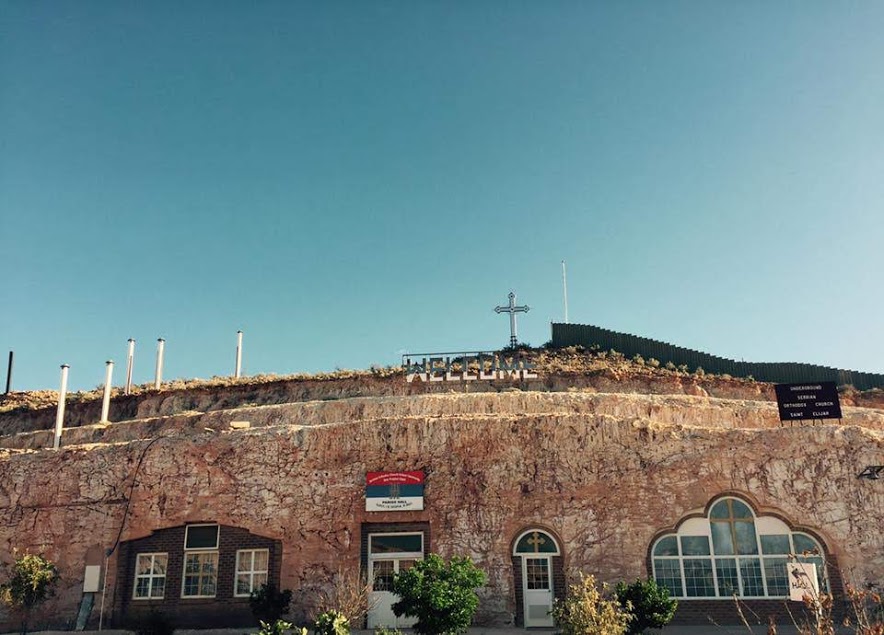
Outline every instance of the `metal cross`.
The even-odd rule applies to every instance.
[[[517,307],[515,303],[516,295],[512,290],[508,295],[509,302],[508,306],[498,306],[494,309],[496,313],[509,313],[511,334],[510,341],[510,347],[514,348],[518,345],[517,336],[517,330],[516,313],[523,312],[527,313],[530,307],[526,305]]]
[[[540,533],[536,531],[532,533],[532,537],[527,540],[528,543],[533,545],[535,553],[539,553],[539,547],[547,541],[538,534]]]

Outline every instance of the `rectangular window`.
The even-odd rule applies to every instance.
[[[133,595],[134,599],[162,599],[164,595],[168,557],[166,553],[150,553],[146,554],[138,554],[136,559],[134,591]]]
[[[219,525],[211,524],[213,525],[190,525],[186,527],[185,542],[185,550],[203,549],[210,550],[214,550],[218,549]]]
[[[767,587],[768,596],[776,596],[785,597],[789,595],[789,583],[787,569],[787,558],[764,558],[763,562]]]
[[[236,562],[236,581],[235,596],[240,597],[248,596],[263,585],[267,584],[268,579],[269,549],[255,549],[237,551]]]
[[[201,551],[185,552],[184,574],[183,578],[182,593],[182,598],[204,598],[215,597],[217,586],[218,552]]]
[[[657,583],[667,588],[673,597],[683,597],[682,578],[680,567],[679,560],[674,558],[668,559],[661,558],[654,560],[655,579]]]
[[[419,533],[404,533],[402,534],[372,534],[370,537],[370,543],[369,550],[370,554],[405,553],[423,553],[423,534]]]
[[[729,597],[739,593],[739,581],[737,571],[737,564],[735,558],[717,558],[715,561],[718,586],[718,596]]]
[[[714,597],[716,594],[714,583],[711,559],[685,558],[683,561],[683,565],[685,577],[686,597]]]

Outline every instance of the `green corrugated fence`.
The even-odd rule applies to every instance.
[[[579,345],[589,348],[596,346],[603,350],[613,349],[629,357],[640,355],[645,359],[654,358],[665,364],[686,365],[692,371],[700,367],[706,372],[717,374],[727,374],[737,377],[752,377],[759,381],[775,383],[789,383],[833,381],[838,385],[851,385],[860,390],[875,388],[884,388],[884,375],[833,368],[819,365],[799,363],[759,363],[736,361],[651,339],[614,331],[591,325],[552,323],[552,345],[558,348]]]

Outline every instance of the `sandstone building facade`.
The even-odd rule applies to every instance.
[[[884,485],[856,477],[865,466],[884,463],[884,409],[873,401],[844,402],[844,420],[813,425],[780,425],[770,385],[663,373],[641,376],[573,374],[540,368],[536,379],[449,385],[407,382],[402,375],[291,381],[152,393],[114,400],[111,425],[96,425],[96,404],[71,405],[61,450],[51,450],[51,411],[14,411],[0,416],[0,558],[9,563],[13,548],[44,553],[58,564],[63,584],[43,617],[55,626],[123,625],[151,609],[165,612],[183,626],[251,625],[247,594],[267,581],[294,590],[293,618],[303,621],[340,571],[360,572],[374,580],[374,603],[367,625],[397,624],[390,609],[392,576],[429,553],[470,556],[489,574],[481,594],[478,624],[549,626],[548,606],[565,592],[567,575],[580,569],[608,582],[652,576],[679,597],[678,623],[736,622],[735,595],[756,615],[786,620],[787,562],[797,559],[817,565],[820,584],[839,598],[847,583],[863,586],[884,583]],[[366,511],[366,473],[379,471],[424,473],[423,509]]]

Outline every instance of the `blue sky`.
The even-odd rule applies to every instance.
[[[69,363],[74,390],[101,385],[105,359],[116,359],[121,382],[128,337],[137,338],[135,381],[150,381],[157,337],[166,338],[166,377],[207,377],[232,373],[236,329],[245,331],[245,373],[313,371],[396,363],[400,352],[495,348],[508,343],[508,320],[492,311],[512,288],[532,310],[519,320],[522,339],[539,346],[549,338],[549,321],[562,319],[560,260],[567,261],[570,318],[739,359],[808,362],[883,373],[884,239],[884,3],[876,2],[245,2],[6,2],[0,10],[0,353],[16,351],[15,389],[56,388],[60,363]]]

